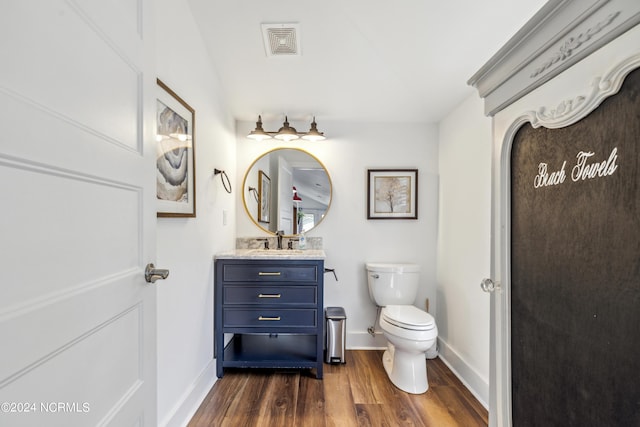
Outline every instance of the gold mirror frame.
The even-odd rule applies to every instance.
[[[254,167],[261,162],[268,160],[268,156],[279,151],[294,151],[307,156],[314,162],[324,171],[328,184],[328,202],[323,214],[314,224],[310,230],[315,229],[323,220],[330,208],[332,200],[333,186],[331,178],[325,165],[314,155],[302,149],[286,147],[279,147],[266,152],[261,155],[253,161],[246,171],[243,179],[242,192],[242,196],[244,208],[247,215],[255,225],[263,231],[270,234],[275,234],[276,230],[271,230],[265,227],[257,218],[257,206],[273,205],[272,199],[263,205],[261,198],[266,191],[270,193],[277,193],[276,187],[279,179],[270,172],[260,169],[254,171]],[[278,215],[277,212],[266,215],[262,212],[262,218],[269,218],[269,224],[272,222],[277,224]],[[262,179],[265,175],[269,177],[269,182],[274,182],[267,191],[262,185]],[[248,205],[248,200],[255,200],[256,206],[256,215],[252,214],[251,210]],[[247,182],[250,176],[260,177],[257,182]],[[298,232],[293,234],[286,234],[286,237],[298,236]],[[292,205],[293,203],[293,191],[292,193]],[[293,166],[295,170],[295,163]]]

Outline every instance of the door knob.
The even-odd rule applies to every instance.
[[[145,269],[145,278],[146,282],[151,283],[155,283],[156,280],[161,279],[166,279],[169,274],[169,269],[159,269],[155,268],[154,264],[148,263]]]
[[[500,285],[499,283],[495,283],[492,279],[486,278],[481,281],[481,282],[480,286],[483,291],[486,292],[490,293],[495,291],[496,290],[500,290]]]

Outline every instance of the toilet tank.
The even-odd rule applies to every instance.
[[[408,305],[413,304],[417,294],[419,279],[419,266],[416,264],[394,263],[366,263],[367,274],[369,293],[371,298],[378,306],[397,305]]]

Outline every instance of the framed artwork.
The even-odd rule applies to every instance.
[[[196,217],[195,180],[195,150],[194,139],[195,111],[163,82],[158,79],[157,116],[156,141],[157,145],[156,166],[156,176],[157,188],[156,193],[158,217]]]
[[[418,179],[418,169],[368,169],[368,196],[367,219],[417,219]]]
[[[258,219],[260,222],[269,223],[270,221],[270,206],[271,186],[270,179],[261,169],[259,172],[258,195],[259,200],[258,207]]]

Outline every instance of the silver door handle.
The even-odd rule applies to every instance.
[[[153,263],[148,263],[145,269],[145,278],[146,282],[151,283],[155,283],[156,280],[161,279],[166,279],[170,273],[168,269],[156,269]]]
[[[481,289],[485,292],[491,293],[495,291],[496,290],[500,290],[500,285],[499,283],[495,283],[492,279],[486,278],[482,280],[480,285]]]

